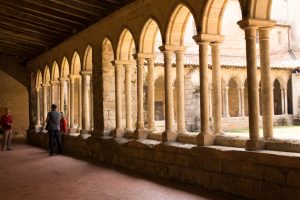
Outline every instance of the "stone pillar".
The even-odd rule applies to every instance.
[[[60,112],[64,112],[64,93],[65,79],[61,78],[60,78],[59,82],[60,80],[60,104],[59,102],[60,107],[60,109],[59,107]]]
[[[184,81],[184,74],[185,76],[184,69],[184,55],[186,48],[187,47],[181,47],[180,49],[175,51],[176,57],[176,69],[177,89],[177,131],[178,133],[182,133],[186,132],[185,125],[185,100]]]
[[[148,129],[150,130],[154,130],[155,122],[154,113],[155,115],[155,99],[154,94],[155,96],[154,85],[154,58],[146,58],[147,62],[148,70],[148,74],[147,78],[148,84],[148,97],[147,101],[148,105]]]
[[[244,29],[245,33],[246,47],[247,71],[248,90],[249,124],[249,138],[251,139],[246,142],[246,150],[253,150],[264,149],[264,142],[259,139],[259,94],[257,77],[256,52],[256,40],[257,26],[252,25],[253,21],[249,19],[238,22],[239,26]]]
[[[209,119],[212,119],[213,116],[212,111],[212,85],[209,85],[208,89],[209,103]]]
[[[51,94],[50,92],[51,96],[51,103],[49,104],[53,105],[51,104],[56,104],[55,99],[55,86],[57,82],[55,81],[50,81],[50,90]]]
[[[144,58],[137,56],[137,94],[137,130],[142,129],[144,129],[144,113],[143,102],[143,98],[144,94],[143,89],[144,83],[143,85],[144,69]]]
[[[47,89],[49,86],[48,84],[44,84],[42,85],[43,91],[43,116],[44,120],[43,118],[43,123],[46,124],[46,120],[48,111],[47,104]]]
[[[67,116],[68,121],[68,125],[70,128],[71,113],[71,82],[69,78],[67,81],[68,88],[67,86],[68,90],[68,92],[67,96],[68,94],[67,99],[68,97],[67,102],[67,111],[68,115]]]
[[[245,115],[244,100],[244,87],[240,87],[238,90],[239,100],[239,115],[240,117],[244,117]]]
[[[38,86],[36,88],[36,98],[37,96],[36,101],[37,99],[36,103],[37,101],[36,105],[37,103],[36,112],[37,112],[36,115],[36,125],[39,126],[41,125],[40,114],[40,88],[42,87]]]
[[[79,96],[78,101],[78,126],[77,130],[79,133],[82,128],[82,78],[79,74],[78,79],[78,98]]]
[[[75,95],[75,79],[74,75],[71,75],[69,76],[70,80],[70,126],[71,132],[74,128],[74,109],[75,103],[74,99]]]
[[[170,50],[168,46],[163,46],[159,49],[163,52],[164,56],[164,66],[165,86],[165,131],[162,136],[162,138],[163,142],[172,141],[176,141],[177,137],[177,135],[174,131],[173,122],[174,124],[174,117],[173,96],[173,88],[172,67],[172,55],[174,51],[175,50]]]
[[[121,89],[121,73],[122,67],[123,65],[118,61],[116,61],[113,63],[115,67],[115,93],[116,119],[116,128],[113,134],[114,137],[123,137],[124,135],[123,131],[122,130],[122,108]]]
[[[91,126],[90,117],[90,83],[92,71],[83,71],[81,72],[82,82],[82,127],[81,134],[87,134],[89,133],[91,129],[90,124]]]
[[[259,31],[259,38],[260,52],[261,74],[261,83],[262,103],[263,126],[263,131],[264,139],[269,139],[273,138],[273,115],[274,111],[273,100],[273,91],[272,78],[270,64],[270,54],[269,35],[270,29],[266,28],[260,28]]]
[[[284,114],[288,114],[288,104],[287,91],[287,87],[285,87],[284,90],[284,101],[285,99],[284,103],[285,101],[284,108],[285,106],[285,110]]]
[[[219,45],[220,47],[220,42],[213,42],[212,44],[211,42],[212,60],[212,79],[213,97],[212,101],[213,105],[212,107],[213,111],[213,117],[214,133],[218,135],[219,134],[223,134],[222,125],[222,94],[221,75],[220,54]]]
[[[133,67],[129,64],[125,64],[125,90],[126,108],[126,131],[132,131],[132,101],[131,78],[131,67]]]
[[[286,113],[285,112],[285,97],[284,92],[285,94],[284,90],[286,89],[282,88],[281,89],[281,104],[282,114]]]
[[[227,86],[223,88],[224,92],[224,117],[228,118],[230,117],[229,110],[229,100],[228,93],[229,87]]]

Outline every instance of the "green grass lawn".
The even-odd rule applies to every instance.
[[[300,139],[300,126],[278,126],[274,127],[274,138],[287,139]],[[249,129],[247,128],[245,129],[236,129],[225,131],[226,136],[227,135],[234,136],[248,137],[249,135]],[[263,131],[261,127],[259,131],[261,138],[263,135]]]

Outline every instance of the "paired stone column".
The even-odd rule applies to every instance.
[[[69,77],[70,83],[70,126],[71,132],[74,128],[74,112],[75,100],[74,102],[75,94],[75,77],[74,75],[70,75]]]
[[[78,79],[78,98],[79,96],[78,101],[78,124],[77,131],[79,132],[82,128],[82,78],[79,74]]]
[[[144,114],[143,101],[143,89],[144,83],[143,85],[144,69],[144,59],[143,57],[138,55],[136,59],[137,61],[137,109],[137,130],[142,129],[144,129],[144,119],[143,112]]]
[[[244,100],[244,87],[240,87],[238,90],[239,102],[239,117],[244,117],[245,115]]]
[[[131,69],[132,65],[128,63],[126,63],[125,65],[124,63],[125,69],[125,90],[126,108],[126,131],[132,132],[132,101],[131,78]]]
[[[64,112],[64,99],[65,101],[64,97],[65,93],[64,95],[64,88],[66,80],[66,78],[61,78],[59,79],[60,83],[60,101],[59,106],[60,104],[60,109],[59,107],[60,112]]]
[[[247,70],[248,92],[248,96],[249,118],[249,131],[250,131],[249,135],[250,139],[246,143],[246,150],[253,150],[264,149],[264,143],[261,139],[260,141],[259,132],[259,95],[257,75],[256,54],[256,36],[258,24],[257,26],[257,20],[252,19],[243,20],[238,22],[240,26],[245,32],[246,48]]]
[[[147,78],[148,92],[148,97],[147,101],[148,105],[148,129],[150,130],[154,130],[155,122],[154,116],[155,112],[155,99],[154,94],[155,96],[154,85],[154,57],[150,57],[152,58],[146,58],[147,62],[148,72]]]
[[[89,134],[91,130],[90,124],[91,126],[90,117],[90,90],[91,76],[92,72],[90,71],[81,71],[82,83],[82,127],[81,134]]]
[[[220,48],[219,50],[220,42],[213,42],[211,43],[212,61],[212,82],[213,94],[214,98],[212,100],[213,117],[214,133],[218,135],[223,134],[222,123],[222,94],[221,75],[220,54]]]
[[[49,84],[42,84],[43,92],[43,121],[44,119],[43,123],[46,124],[46,120],[48,111],[47,104],[47,98],[48,100],[47,95],[48,91],[47,90],[49,86]]]
[[[116,61],[112,63],[115,67],[115,95],[116,119],[116,128],[113,134],[114,137],[123,137],[124,135],[124,134],[122,130],[122,123],[121,125],[122,119],[122,109],[121,90],[121,74],[122,66],[123,66],[120,62]]]
[[[260,28],[259,31],[259,38],[260,52],[261,74],[261,83],[262,103],[263,126],[263,133],[264,139],[269,139],[273,138],[273,115],[274,111],[273,100],[273,90],[272,79],[270,63],[270,55],[269,34],[271,29],[269,28]]]
[[[174,50],[171,46],[166,45],[159,48],[163,52],[164,56],[164,66],[165,86],[165,131],[162,135],[162,138],[163,142],[172,141],[176,141],[177,137],[177,134],[175,133],[173,125],[174,121],[174,117],[173,96],[173,87],[172,66],[172,57]]]
[[[186,48],[187,47],[182,46],[179,48],[180,49],[175,51],[176,57],[176,71],[177,91],[177,131],[178,133],[182,133],[186,132],[185,125],[185,100],[184,81],[184,74],[185,76],[184,69],[184,55]]]
[[[213,116],[212,109],[213,109],[212,106],[212,85],[209,84],[208,89],[209,103],[209,119],[211,120]]]
[[[57,83],[56,81],[50,81],[50,89],[51,99],[51,103],[49,104],[53,105],[51,104],[56,104],[57,102],[55,100],[55,94],[56,96],[55,91],[55,87]]]
[[[287,87],[285,87],[284,90],[284,106],[285,110],[284,114],[288,114],[288,100],[287,96],[288,98],[287,93]]]
[[[37,105],[36,110],[36,125],[39,126],[41,125],[40,114],[40,91],[41,87],[39,86],[37,86],[36,89],[36,107]]]
[[[225,118],[229,118],[230,117],[229,110],[229,103],[228,92],[229,88],[230,87],[226,86],[223,88],[224,100],[224,116]]]

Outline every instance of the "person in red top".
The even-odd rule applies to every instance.
[[[61,116],[60,125],[60,131],[61,135],[62,149],[64,146],[64,135],[68,133],[67,126],[67,120],[64,116],[63,112],[60,112]]]
[[[4,131],[4,135],[3,138],[1,151],[3,151],[6,144],[7,150],[13,150],[10,147],[11,143],[12,133],[12,128],[13,122],[11,114],[11,110],[7,108],[5,110],[6,114],[2,116],[0,122],[1,120],[1,126]]]

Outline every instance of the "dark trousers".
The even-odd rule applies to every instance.
[[[49,153],[52,154],[54,153],[54,149],[55,143],[58,151],[58,153],[61,153],[62,149],[61,148],[61,143],[60,132],[57,130],[50,130],[48,131],[49,141]]]

